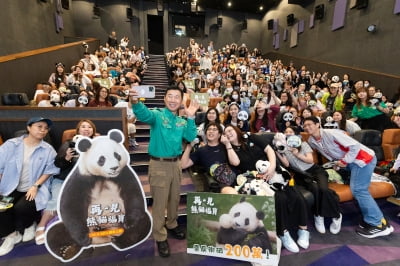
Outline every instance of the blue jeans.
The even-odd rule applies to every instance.
[[[60,191],[62,187],[64,180],[58,179],[59,178],[54,178],[51,183],[50,189],[51,191],[51,197],[48,202],[45,210],[50,211],[57,211],[58,198],[59,198]]]
[[[360,167],[354,163],[350,163],[347,167],[350,169],[351,173],[350,184],[350,188],[354,197],[357,201],[361,210],[363,216],[364,222],[374,226],[380,225],[383,215],[381,211],[376,202],[371,195],[368,189],[371,181],[371,177],[377,161],[375,155],[373,159],[370,163],[363,167]]]

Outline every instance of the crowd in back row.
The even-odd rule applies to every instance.
[[[272,61],[261,57],[261,52],[256,48],[250,51],[244,43],[239,47],[235,44],[227,45],[221,49],[215,50],[211,41],[206,48],[192,40],[187,48],[178,47],[167,54],[167,61],[171,83],[179,84],[187,92],[200,92],[207,93],[210,98],[217,98],[219,103],[216,107],[222,118],[232,124],[237,125],[244,131],[258,132],[263,131],[283,132],[288,125],[297,126],[302,130],[303,119],[314,114],[322,119],[321,123],[324,127],[345,129],[351,136],[356,130],[365,129],[376,129],[382,131],[387,128],[399,126],[400,121],[396,107],[400,106],[400,89],[390,101],[377,86],[368,80],[353,81],[347,73],[342,76],[331,75],[327,72],[315,72],[304,66],[297,68],[292,62],[286,67],[280,60]]]
[[[102,107],[113,106],[120,101],[126,101],[126,95],[125,91],[129,89],[131,84],[140,84],[147,68],[146,62],[147,58],[143,47],[128,47],[128,43],[118,45],[110,35],[110,39],[105,46],[100,46],[93,55],[86,51],[84,53],[84,57],[74,65],[68,68],[61,62],[55,64],[55,68],[54,72],[50,74],[48,81],[37,84],[33,100],[39,107],[52,107],[56,106],[75,107]],[[117,90],[110,90],[113,86]]]
[[[300,248],[308,249],[310,236],[307,224],[307,208],[303,197],[297,189],[299,184],[311,192],[315,199],[312,209],[314,216],[314,225],[317,232],[325,235],[325,218],[332,220],[328,230],[333,234],[340,234],[342,219],[338,195],[328,187],[329,173],[314,161],[313,150],[317,151],[349,176],[351,193],[358,202],[363,218],[355,230],[359,235],[369,238],[390,235],[393,230],[369,192],[370,179],[377,161],[374,151],[350,137],[359,129],[373,129],[382,131],[388,127],[400,127],[400,92],[389,102],[385,95],[368,80],[353,81],[347,73],[341,77],[324,72],[312,72],[302,65],[298,70],[292,62],[287,67],[279,60],[273,61],[261,57],[259,49],[249,50],[245,44],[238,46],[233,43],[215,51],[211,41],[206,48],[192,40],[187,48],[178,47],[167,54],[170,82],[188,94],[199,92],[208,94],[208,98],[214,98],[219,104],[202,108],[205,113],[204,122],[197,127],[200,145],[193,141],[187,145],[181,158],[182,169],[196,165],[201,172],[209,173],[218,185],[217,192],[229,194],[240,194],[273,195],[275,200],[276,232],[284,247],[291,252],[299,252]],[[310,137],[307,142],[301,141],[300,131],[308,133]],[[270,134],[253,134],[267,131],[284,133]],[[238,172],[239,177],[231,177],[230,172]],[[293,237],[292,230],[297,228],[297,236]],[[264,187],[273,187],[274,193],[269,191]],[[256,177],[250,173],[255,170],[259,173]],[[276,145],[281,140],[286,145]],[[245,177],[242,182],[240,175]],[[272,134],[274,139],[268,139]]]

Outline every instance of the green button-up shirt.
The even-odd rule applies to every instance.
[[[197,136],[197,130],[194,119],[186,119],[176,115],[166,108],[156,109],[149,110],[143,103],[140,102],[132,105],[133,111],[139,120],[150,125],[150,132],[149,155],[162,158],[169,157],[174,157],[182,155],[182,143],[183,139],[190,142]]]

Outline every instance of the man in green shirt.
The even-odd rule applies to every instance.
[[[151,193],[153,200],[152,208],[153,226],[153,236],[157,244],[160,257],[168,257],[170,254],[167,236],[168,230],[176,239],[185,239],[185,233],[178,225],[177,221],[180,196],[180,183],[182,175],[182,171],[179,158],[182,153],[182,140],[190,142],[197,136],[197,130],[194,119],[199,105],[196,101],[191,101],[189,107],[185,107],[186,119],[177,115],[182,104],[183,98],[183,93],[178,87],[170,87],[166,90],[164,98],[165,108],[149,110],[143,103],[138,101],[138,94],[136,90],[130,89],[130,100],[132,104],[133,111],[139,120],[150,125],[150,135],[149,152],[150,156],[149,173],[149,180]],[[167,219],[165,219],[165,207],[167,210]]]

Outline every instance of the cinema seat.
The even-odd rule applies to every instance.
[[[25,93],[4,93],[1,98],[2,98],[2,105],[11,106],[24,106],[29,104],[29,100],[27,94]]]
[[[382,147],[384,155],[384,159],[387,160],[391,160],[396,159],[397,154],[396,153],[397,150],[400,146],[400,129],[396,128],[396,129],[385,129],[382,135]]]
[[[68,140],[70,140],[74,137],[76,133],[76,129],[66,129],[68,130],[64,130],[62,137],[62,142],[60,143],[63,143]]]

